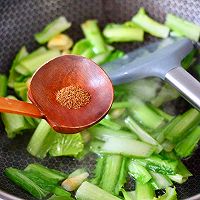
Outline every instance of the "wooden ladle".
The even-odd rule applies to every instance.
[[[102,119],[108,113],[113,101],[113,89],[111,81],[106,74],[100,67],[90,60],[80,56],[70,55],[65,55],[56,58],[43,65],[33,76],[31,80],[28,92],[28,96],[32,103],[28,103],[16,100],[5,98],[0,98],[0,112],[12,113],[25,115],[33,117],[46,119],[53,129],[58,132],[67,133],[75,133],[80,131],[93,125]]]

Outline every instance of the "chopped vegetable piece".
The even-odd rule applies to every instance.
[[[176,172],[178,164],[178,160],[176,160],[166,159],[158,155],[153,155],[143,159],[137,159],[136,161],[140,163],[145,167],[150,170],[154,172],[157,172],[166,175],[172,175],[176,174]]]
[[[129,163],[128,167],[129,171],[129,174],[135,178],[135,179],[143,184],[147,183],[151,178],[152,178],[150,174],[146,169],[145,167],[144,167],[138,163],[136,163],[138,162],[133,160]]]
[[[200,26],[197,25],[191,22],[185,20],[172,14],[167,14],[166,18],[166,22],[165,23],[168,27],[174,31],[175,31],[189,38],[190,39],[195,41],[198,42],[200,35]]]
[[[126,182],[126,179],[128,175],[128,165],[127,167],[128,161],[127,163],[128,159],[124,157],[123,158],[121,166],[121,169],[119,174],[118,181],[115,188],[115,194],[118,195],[119,195],[119,193],[122,189],[122,188]]]
[[[106,57],[105,63],[110,62],[111,62],[120,58],[124,56],[126,54],[122,51],[120,50],[116,50],[112,52],[112,54],[111,52],[107,58]]]
[[[166,26],[155,21],[146,14],[144,8],[140,8],[138,12],[134,17],[133,15],[132,21],[140,27],[144,29],[147,32],[154,36],[162,38],[167,38],[169,34],[169,28]]]
[[[16,71],[26,76],[28,75],[32,75],[35,71],[45,63],[50,60],[60,55],[60,51],[55,49],[51,50],[49,50],[36,56],[30,57],[28,56],[21,60],[20,65],[19,64],[16,68]]]
[[[79,188],[76,193],[76,198],[79,200],[103,200],[101,199],[106,200],[121,200],[118,197],[114,196],[111,194],[96,186],[86,181],[84,182],[83,182]]]
[[[58,182],[56,182],[53,180],[49,178],[42,179],[44,178],[40,177],[40,174],[34,173],[36,172],[31,172],[23,171],[25,176],[27,177],[31,180],[41,188],[50,193],[51,192],[53,192],[55,187],[58,185]]]
[[[175,146],[176,145],[168,140],[166,140],[161,144],[163,148],[166,152],[171,152],[174,148]]]
[[[168,176],[158,173],[150,171],[151,177],[152,175],[153,180],[157,186],[156,190],[157,189],[164,189],[168,187],[173,185],[173,184]]]
[[[21,134],[23,131],[32,129],[33,128],[26,120],[24,116],[16,114],[5,113],[1,113],[2,120],[4,124],[8,139],[9,138],[14,138],[17,134]],[[10,95],[6,97],[8,98],[15,99],[16,101],[16,97]]]
[[[19,51],[15,57],[12,63],[12,65],[9,72],[8,85],[9,87],[13,88],[14,84],[15,80],[16,82],[17,77],[21,76],[15,71],[15,69],[16,67],[22,59],[28,55],[28,54],[27,50],[25,46],[23,46]]]
[[[196,56],[198,52],[197,53],[197,49],[193,49],[181,62],[182,67],[187,70],[196,60]]]
[[[27,101],[28,99],[27,93],[28,89],[27,84],[26,82],[14,82],[13,87],[13,88],[16,93],[23,101]]]
[[[62,32],[68,29],[71,25],[71,23],[67,21],[65,17],[63,16],[61,16],[59,17],[53,21],[51,22],[47,25],[45,27],[41,32],[35,34],[34,36],[37,42],[41,44],[43,44],[47,42],[52,38]]]
[[[155,150],[155,147],[151,145],[134,139],[119,138],[115,137],[117,138],[109,138],[105,143],[101,143],[101,144],[98,149],[100,153],[121,154],[120,155],[139,157],[147,157],[151,155]]]
[[[48,153],[52,156],[78,156],[79,153],[82,152],[83,148],[84,147],[82,138],[80,133],[74,134],[66,134],[66,135],[58,133],[52,130],[49,124],[44,120],[42,120],[37,128],[34,133],[29,143],[27,148],[28,152],[37,157],[42,158],[46,157],[47,153]]]
[[[58,187],[55,187],[54,192],[53,192],[56,196],[67,197],[71,197],[71,193],[69,192],[68,192],[60,186],[56,186]]]
[[[2,74],[0,74],[0,97],[5,97],[7,94],[7,79],[6,75]]]
[[[94,175],[95,173],[93,180],[92,178],[92,183],[96,185],[99,185],[101,178],[103,174],[102,172],[103,172],[104,167],[106,159],[106,155],[102,155],[98,157],[96,166],[94,171]]]
[[[134,119],[135,119],[139,122],[144,126],[151,129],[155,129],[162,125],[164,122],[164,118],[158,114],[148,106],[148,105],[144,103],[140,100],[136,98],[131,98],[130,101],[132,103],[132,107],[130,109],[129,107],[129,112]]]
[[[82,39],[75,43],[74,47],[73,45],[72,54],[79,55],[83,56],[87,58],[91,58],[95,56],[96,55],[93,49],[93,47],[91,43],[90,44],[89,40],[85,39]]]
[[[85,36],[93,46],[94,51],[96,54],[103,53],[107,51],[107,48],[102,36],[99,29],[97,22],[97,20],[88,20],[82,24],[81,25],[82,30],[83,30]]]
[[[139,41],[143,41],[144,39],[144,31],[140,28],[136,28],[128,26],[121,24],[107,24],[103,31],[103,34],[108,42],[110,43],[115,42],[124,42]]]
[[[121,138],[133,139],[137,139],[137,136],[133,133],[127,131],[121,130],[114,130],[101,126],[95,126],[91,128],[90,127],[89,131],[93,137],[97,138],[97,139],[105,141],[110,138],[116,137]]]
[[[41,120],[40,124],[39,124],[34,133],[32,136],[31,140],[29,142],[27,149],[30,154],[39,158],[43,158],[46,157],[47,154],[50,149],[51,145],[54,141],[55,134],[52,133],[50,125],[44,120]]]
[[[150,183],[147,183],[143,184],[138,181],[136,181],[136,199],[139,200],[152,200],[154,197],[155,196],[154,191]]]
[[[52,143],[52,145],[49,151],[49,154],[52,156],[74,156],[74,157],[78,156],[79,153],[83,151],[84,146],[81,134],[80,133],[74,134],[62,134],[54,132],[55,137]]]
[[[128,191],[130,192],[123,190],[125,189],[122,189],[122,193],[124,197],[125,200],[136,200],[136,195],[135,191]]]
[[[111,53],[110,51],[106,51],[106,52],[99,54],[98,54],[91,58],[93,62],[94,61],[96,64],[100,65],[103,65],[107,60],[107,59]]]
[[[188,134],[185,138],[184,138],[176,145],[175,150],[177,154],[178,155],[182,158],[190,156],[193,152],[197,146],[198,143],[200,139],[200,126],[198,126],[189,133]]]
[[[121,170],[122,160],[123,162],[123,157],[119,155],[107,155],[106,158],[104,165],[105,165],[102,172],[102,177],[99,186],[104,190],[114,195],[118,195],[119,192],[119,190],[117,194],[115,194],[115,188],[118,181],[119,175]]]
[[[19,186],[30,193],[30,194],[39,199],[41,199],[45,197],[45,196],[49,193],[40,187],[34,182],[29,178],[26,176],[24,172],[13,168],[7,168],[5,171],[5,175],[17,185]]]
[[[159,115],[163,117],[166,121],[169,121],[173,119],[175,117],[165,112],[157,107],[153,106],[155,105],[149,104],[148,105],[149,107]]]
[[[200,114],[197,110],[193,109],[191,109],[189,110],[179,117],[179,116],[175,118],[167,125],[164,131],[164,134],[166,138],[170,141],[175,142],[179,141],[183,138],[184,138],[188,131],[192,128],[193,128],[198,125],[200,118]],[[178,118],[177,120],[175,119]]]
[[[111,109],[127,108],[131,108],[133,105],[133,103],[128,101],[123,101],[125,102],[122,101],[120,102],[113,102]]]
[[[104,126],[113,130],[117,130],[116,131],[121,129],[123,127],[118,123],[117,123],[110,119],[108,115],[98,123]]]
[[[39,164],[35,163],[33,164],[29,164],[25,169],[25,171],[30,172],[32,172],[36,174],[43,179],[51,179],[53,181],[58,182],[63,180],[68,177],[67,176],[65,173],[64,173],[54,169],[50,169]]]
[[[125,122],[130,130],[131,130],[138,136],[141,141],[142,139],[142,141],[152,145],[155,145],[157,150],[156,150],[158,154],[162,149],[162,146],[151,136],[143,129],[130,117],[127,117],[125,120]]]
[[[49,49],[56,49],[61,51],[63,50],[67,50],[71,48],[73,44],[73,41],[68,35],[64,34],[59,34],[55,36],[48,41],[48,45],[47,45]]]

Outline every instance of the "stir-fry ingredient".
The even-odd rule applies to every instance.
[[[66,135],[55,132],[45,120],[35,119],[18,115],[2,113],[1,115],[8,138],[13,138],[25,132],[34,131],[26,150],[33,156],[42,159],[48,156],[70,156],[83,159],[87,153],[96,153],[97,159],[93,174],[84,169],[78,169],[69,174],[53,169],[49,169],[37,163],[30,164],[23,170],[19,170],[12,167],[5,169],[5,175],[12,181],[38,199],[48,198],[52,200],[70,200],[74,199],[85,200],[117,200],[121,199],[128,200],[177,200],[176,188],[172,185],[175,183],[182,184],[192,175],[183,163],[181,159],[192,155],[200,139],[200,129],[199,125],[200,115],[198,111],[191,108],[180,114],[168,113],[163,109],[165,104],[179,97],[179,93],[169,85],[156,78],[137,80],[132,83],[115,86],[115,100],[108,115],[96,125],[81,133]],[[125,53],[108,44],[114,42],[124,42],[143,41],[145,32],[160,38],[168,37],[170,29],[174,31],[171,35],[179,37],[183,35],[195,41],[199,41],[200,28],[199,26],[181,19],[171,14],[167,14],[165,25],[155,21],[146,14],[144,8],[140,8],[138,12],[133,16],[132,21],[128,21],[121,24],[107,24],[101,33],[97,20],[88,20],[80,25],[85,37],[74,43],[72,39],[64,32],[72,25],[62,16],[49,23],[41,32],[34,35],[37,42],[41,44],[48,43],[29,53],[24,45],[17,54],[12,64],[8,78],[0,73],[0,96],[7,96],[7,86],[14,90],[17,97],[27,102],[27,92],[31,76],[44,63],[57,56],[71,53],[89,58],[100,65],[123,57]],[[89,92],[79,86],[67,86],[60,89],[55,96],[57,102],[69,109],[78,109],[88,104],[91,99]],[[186,70],[195,62],[198,54],[198,50],[194,50],[182,60],[182,65]],[[135,190],[127,191],[126,183],[130,177],[134,178]],[[142,50],[141,55],[148,54],[148,50]],[[156,190],[161,190],[164,194],[157,194]],[[195,71],[200,74],[198,64]],[[9,95],[8,98],[17,98]]]

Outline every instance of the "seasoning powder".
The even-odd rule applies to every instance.
[[[56,97],[57,102],[61,105],[68,108],[69,109],[78,109],[86,105],[90,102],[91,98],[91,97],[88,91],[85,90],[79,86],[68,86],[63,88],[57,92]]]

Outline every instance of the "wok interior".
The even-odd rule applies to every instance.
[[[50,0],[46,1],[28,0],[12,0],[8,1],[1,1],[0,6],[0,11],[1,15],[0,20],[1,37],[0,46],[0,73],[8,73],[11,62],[17,52],[22,45],[26,45],[30,52],[38,46],[33,38],[33,34],[39,31],[46,24],[58,16],[63,15],[72,23],[72,27],[68,31],[69,35],[75,40],[83,37],[79,24],[88,19],[98,19],[100,26],[103,27],[106,23],[113,22],[119,23],[130,19],[142,5],[154,19],[163,22],[166,13],[170,12],[197,23],[200,24],[200,1],[196,0],[186,0],[182,1],[178,0],[167,0],[163,1],[151,0],[122,0],[124,1],[116,0],[81,0],[77,1],[69,0]],[[2,124],[0,124],[0,174],[1,178],[0,183],[0,189],[25,199],[33,199],[28,194],[24,192],[8,180],[3,174],[4,169],[11,166],[22,169],[30,163],[38,162],[49,167],[63,170],[69,173],[79,167],[84,166],[91,172],[95,163],[94,155],[88,156],[83,160],[75,160],[71,158],[64,157],[58,158],[46,158],[42,160],[33,157],[25,150],[31,134],[27,133],[12,140],[8,140]],[[180,186],[177,185],[179,196],[182,199],[195,195],[200,191],[200,173],[198,169],[200,160],[199,154],[200,148],[191,158],[184,161],[185,164],[194,175],[184,184]],[[117,47],[127,52],[156,39],[146,35],[145,43],[132,43],[116,44]],[[176,113],[189,104],[182,101],[182,104],[170,104],[169,109]]]

